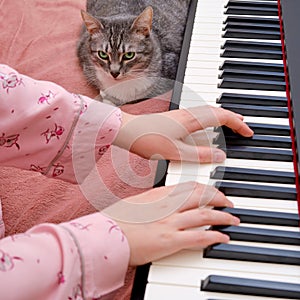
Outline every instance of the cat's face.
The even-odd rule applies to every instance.
[[[114,85],[126,81],[147,76],[147,69],[153,53],[153,44],[150,38],[152,19],[152,9],[146,8],[138,17],[131,20],[123,19],[120,17],[107,19],[103,18],[101,21],[84,12],[81,13],[90,36],[89,44],[91,53],[91,58],[95,66],[97,76],[101,81],[103,89],[107,89]]]

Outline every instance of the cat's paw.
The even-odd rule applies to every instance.
[[[95,97],[95,100],[100,101],[107,104],[114,106],[118,106],[106,97],[104,92],[100,91],[99,95]]]
[[[103,102],[103,98],[100,92],[94,99],[95,100],[102,102]]]
[[[113,106],[118,106],[112,102],[111,101],[107,99],[103,99],[102,102]]]

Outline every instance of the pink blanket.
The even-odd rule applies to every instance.
[[[3,212],[7,235],[25,231],[37,223],[46,222],[58,223],[90,213],[124,197],[142,192],[152,187],[157,162],[150,162],[114,146],[110,151],[106,153],[98,163],[99,175],[103,182],[97,181],[97,194],[93,203],[88,202],[78,186],[55,180],[48,179],[36,173],[9,168],[0,168],[0,195],[3,205]],[[82,23],[79,9],[85,9],[85,0],[62,0],[58,1],[40,0],[20,0],[16,1],[6,0],[0,0],[0,63],[8,64],[19,71],[38,79],[54,81],[72,92],[84,94],[94,98],[98,92],[88,85],[79,66],[76,54],[76,45]],[[163,111],[167,109],[169,102],[152,99],[135,105],[127,105],[124,110],[136,114]],[[114,299],[128,299],[134,271],[130,269],[125,287],[119,290]]]

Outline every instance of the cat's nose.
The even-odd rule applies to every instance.
[[[112,71],[110,72],[113,77],[116,78],[120,75],[120,72],[116,71]]]

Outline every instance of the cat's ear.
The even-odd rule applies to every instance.
[[[103,26],[100,21],[95,18],[86,12],[82,10],[81,11],[82,18],[85,24],[88,31],[91,35],[100,31],[103,29]]]
[[[153,10],[151,6],[149,6],[144,9],[144,10],[134,21],[130,29],[139,34],[145,35],[143,36],[148,37],[150,34],[152,27]]]

